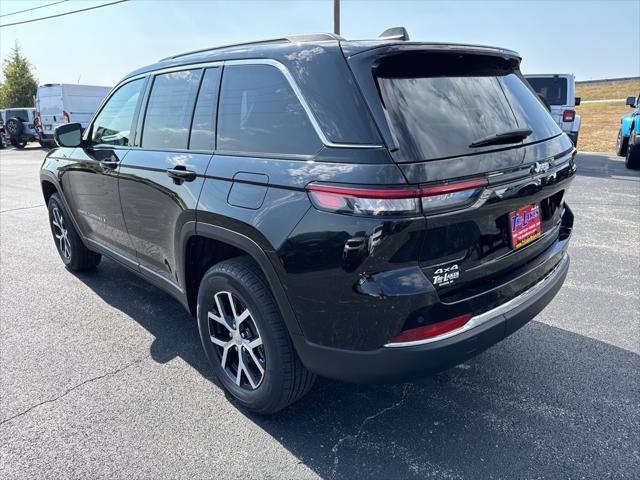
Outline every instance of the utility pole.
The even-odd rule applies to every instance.
[[[334,0],[334,33],[337,35],[341,34],[340,33],[340,0]]]

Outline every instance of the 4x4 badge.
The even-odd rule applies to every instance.
[[[460,273],[458,264],[454,264],[449,266],[439,268],[435,270],[432,280],[433,286],[443,286],[451,284],[460,277]]]

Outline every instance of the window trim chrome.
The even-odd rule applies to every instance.
[[[365,144],[343,143],[335,143],[328,139],[321,127],[314,113],[311,109],[303,94],[289,70],[284,64],[275,59],[240,59],[188,64],[154,70],[139,74],[125,79],[115,86],[111,92],[114,92],[126,83],[141,78],[163,74],[172,72],[202,68],[210,68],[237,65],[266,65],[277,68],[288,82],[306,114],[308,119],[324,147],[333,148],[347,148],[372,149],[383,148],[383,144]],[[110,94],[105,100],[98,110],[98,114],[111,97]],[[88,132],[93,126],[93,119],[87,130]]]

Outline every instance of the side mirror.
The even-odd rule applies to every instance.
[[[630,106],[631,107],[635,107],[636,98],[632,96],[628,96],[626,100],[626,105]]]
[[[83,130],[80,123],[71,123],[67,124],[64,124],[57,127],[54,132],[54,139],[59,146],[66,147],[79,147],[82,143],[82,136]]]
[[[581,97],[575,97],[575,102],[574,100],[575,106],[579,106],[581,102]]]

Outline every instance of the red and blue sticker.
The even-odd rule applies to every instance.
[[[541,225],[540,209],[538,204],[533,204],[519,209],[509,214],[509,218],[511,234],[512,246],[515,249],[520,248],[528,244],[540,236],[542,232]]]

